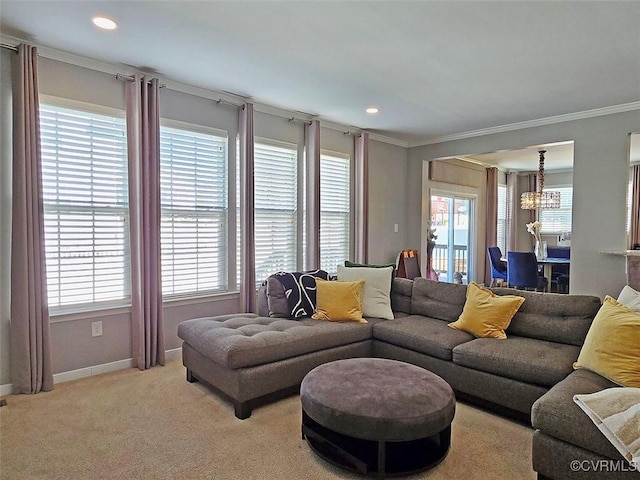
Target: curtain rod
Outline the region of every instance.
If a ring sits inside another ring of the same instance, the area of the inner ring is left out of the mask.
[[[363,135],[359,132],[346,131],[342,133],[344,134],[342,135],[351,135],[356,137],[360,137]]]
[[[134,81],[135,77],[132,75],[127,75],[120,73],[115,74],[115,78],[119,80],[130,81]],[[224,104],[244,109],[244,104],[238,104],[230,102],[221,98],[216,101],[217,104]],[[161,84],[158,88],[166,88],[166,84]]]
[[[308,120],[306,120],[294,117],[292,117],[288,119],[288,122],[300,122],[307,125],[311,125],[312,123],[312,121]]]
[[[135,77],[132,75],[127,75],[120,73],[116,73],[114,77],[118,80],[132,81],[131,82],[135,81]],[[159,87],[161,89],[166,87],[166,84],[160,84]]]
[[[14,52],[18,52],[18,47],[10,44],[4,43],[0,43],[0,48],[3,48],[14,51]]]
[[[219,98],[220,99],[216,100],[216,104],[223,104],[239,108],[243,108],[244,110],[244,104],[238,104]]]

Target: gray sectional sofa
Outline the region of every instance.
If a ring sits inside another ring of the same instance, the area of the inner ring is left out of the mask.
[[[327,322],[309,319],[288,320],[286,297],[278,280],[269,279],[259,292],[259,313],[230,315],[189,320],[179,326],[178,335],[183,341],[183,360],[189,381],[202,380],[232,401],[238,418],[249,418],[252,409],[262,403],[297,391],[304,376],[316,366],[333,360],[356,357],[378,357],[405,361],[425,368],[444,378],[452,387],[459,398],[465,398],[527,421],[532,417],[534,429],[533,456],[534,468],[541,478],[566,479],[601,478],[640,478],[639,472],[625,472],[620,476],[602,476],[600,472],[571,470],[571,461],[577,459],[594,460],[623,459],[572,401],[574,393],[589,393],[616,385],[593,373],[572,368],[591,323],[601,305],[600,299],[592,296],[547,294],[498,288],[492,289],[497,294],[518,294],[526,299],[508,327],[506,340],[477,338],[463,331],[450,328],[446,324],[457,319],[464,307],[467,286],[458,284],[440,283],[420,278],[414,281],[395,278],[393,282],[391,296],[394,320],[368,319],[368,324]]]

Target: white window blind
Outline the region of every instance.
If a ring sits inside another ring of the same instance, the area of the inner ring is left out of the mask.
[[[256,281],[258,285],[271,274],[278,271],[296,271],[297,255],[297,197],[298,193],[297,154],[297,147],[262,140],[255,143],[255,249]]]
[[[161,178],[161,212],[162,282],[163,296],[181,296],[227,290],[227,135],[216,135],[162,126],[160,130]]]
[[[350,229],[350,158],[346,156],[331,155],[322,153],[320,163],[321,215],[320,224],[320,244],[321,268],[331,273],[336,273],[338,264],[343,264],[345,260],[349,259]]]
[[[542,225],[542,233],[549,234],[555,234],[565,232],[571,232],[572,226],[572,186],[564,187],[559,187],[555,186],[553,187],[545,188],[544,191],[556,191],[560,192],[560,209],[540,209],[539,219]]]
[[[497,207],[497,245],[505,255],[507,250],[507,241],[506,237],[507,233],[507,185],[498,184]]]
[[[64,307],[103,303],[123,304],[130,294],[129,269],[129,238],[126,140],[124,119],[45,104],[40,104],[43,191],[45,215],[45,243],[49,307]]]

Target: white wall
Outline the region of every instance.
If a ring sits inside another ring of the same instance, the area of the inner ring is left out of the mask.
[[[417,147],[409,149],[409,162],[408,207],[409,215],[419,219],[422,199],[420,180],[423,161],[437,158],[495,152],[499,150],[521,149],[527,146],[569,140],[574,140],[573,200],[572,237],[571,293],[590,294],[602,297],[606,294],[617,295],[625,283],[625,264],[624,257],[600,253],[608,251],[624,251],[626,247],[625,235],[626,223],[626,193],[628,177],[629,134],[640,130],[640,110],[559,123]],[[420,245],[421,231],[412,224],[409,233],[409,242],[416,247]]]

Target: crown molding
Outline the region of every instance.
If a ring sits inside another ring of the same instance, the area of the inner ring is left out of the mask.
[[[369,139],[405,148],[409,148],[410,145],[408,141],[406,141],[391,137],[375,133],[369,132]]]
[[[640,101],[617,105],[566,114],[526,121],[453,134],[440,136],[431,138],[424,141],[411,142],[409,147],[415,147],[435,144],[452,141],[518,130],[535,127],[549,125],[571,121],[609,115],[631,111],[640,110]]]
[[[252,100],[248,100],[254,104],[254,111],[289,119],[293,117],[298,120],[305,121],[320,120],[319,116],[299,111],[289,110]]]

